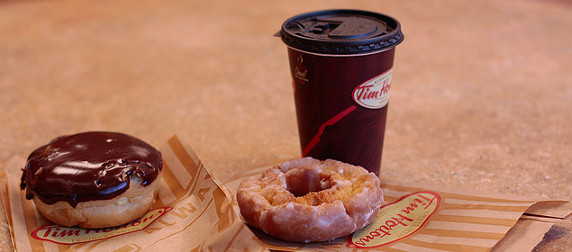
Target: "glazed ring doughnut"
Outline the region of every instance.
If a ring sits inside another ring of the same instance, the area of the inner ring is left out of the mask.
[[[283,240],[298,242],[312,242],[332,240],[352,233],[362,228],[375,218],[383,201],[383,195],[380,185],[380,180],[374,173],[370,173],[364,168],[329,159],[323,162],[309,157],[285,162],[267,170],[259,177],[250,177],[241,182],[237,192],[237,199],[243,218],[252,226],[270,235]]]

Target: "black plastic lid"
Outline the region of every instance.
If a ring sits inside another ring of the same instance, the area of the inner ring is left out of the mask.
[[[403,41],[403,36],[399,22],[394,18],[378,13],[359,10],[342,10],[327,10],[311,12],[298,15],[290,18],[283,23],[280,35],[284,43],[289,46],[304,51],[321,54],[326,54],[345,55],[371,53],[393,47],[397,45]]]

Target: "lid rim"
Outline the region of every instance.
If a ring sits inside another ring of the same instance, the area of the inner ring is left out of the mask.
[[[336,54],[340,55],[347,54],[357,54],[367,52],[381,51],[391,47],[394,47],[402,42],[404,38],[400,23],[394,18],[387,15],[375,12],[361,10],[347,9],[334,9],[332,10],[322,10],[309,12],[294,16],[286,20],[282,25],[280,36],[282,40],[286,45],[306,51],[324,54]],[[387,29],[393,29],[389,32],[379,36],[362,39],[334,40],[319,39],[302,36],[291,31],[287,26],[291,23],[327,15],[330,16],[338,15],[349,16],[353,15],[357,16],[359,15],[364,17],[375,18],[379,21],[384,23]]]

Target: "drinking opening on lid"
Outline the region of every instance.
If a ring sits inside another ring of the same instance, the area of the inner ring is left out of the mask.
[[[358,54],[378,51],[390,48],[395,46],[403,40],[403,36],[399,22],[393,18],[379,13],[356,10],[327,10],[307,13],[292,17],[283,23],[280,35],[285,44],[291,47],[305,51],[323,54]]]

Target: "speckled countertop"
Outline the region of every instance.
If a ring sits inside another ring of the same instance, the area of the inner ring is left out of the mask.
[[[484,190],[547,199],[572,199],[572,111],[572,3],[565,1],[520,0],[516,1],[468,0],[416,1],[303,1],[299,0],[267,2],[255,1],[26,1],[0,0],[0,114],[4,120],[0,124],[0,162],[2,166],[13,156],[25,157],[36,147],[60,135],[91,130],[105,130],[125,132],[159,146],[176,133],[191,145],[218,179],[227,180],[251,168],[271,165],[300,155],[286,49],[281,40],[272,36],[286,18],[306,11],[335,8],[364,9],[387,13],[401,21],[406,41],[397,47],[381,174],[384,179]],[[572,246],[571,222],[569,218],[559,223],[563,234],[541,244],[539,251],[563,250]],[[6,228],[3,224],[0,250],[10,250]]]

